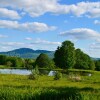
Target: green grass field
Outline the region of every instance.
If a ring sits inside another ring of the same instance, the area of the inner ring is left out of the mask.
[[[95,72],[91,75],[93,76],[83,76],[77,75],[82,79],[78,81],[76,81],[73,79],[69,78],[69,75],[63,75],[63,78],[59,80],[54,80],[54,77],[52,77],[44,75],[40,76],[38,80],[30,80],[29,81],[28,76],[20,75],[12,75],[0,74],[0,100],[100,100],[100,72]]]

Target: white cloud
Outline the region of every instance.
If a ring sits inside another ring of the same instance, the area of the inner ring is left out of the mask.
[[[1,42],[0,45],[5,46],[22,46],[26,43],[18,42]]]
[[[53,51],[56,50],[57,46],[61,45],[61,43],[59,42],[53,42],[45,40],[39,39],[34,40],[35,42],[30,43],[16,42],[0,42],[0,49],[1,47],[0,51],[7,51],[12,50],[18,48],[16,49],[21,48],[26,48],[27,45],[27,48],[31,48],[35,50],[39,49],[44,50],[49,50]]]
[[[0,6],[3,7],[10,7],[15,9],[19,9],[20,11],[28,13],[31,17],[36,17],[44,14],[48,12],[55,14],[66,14],[71,13],[77,16],[80,16],[85,14],[90,17],[100,17],[100,2],[80,2],[76,4],[67,5],[61,4],[60,5],[59,0],[9,0],[11,1],[7,0],[0,0]]]
[[[100,21],[99,20],[95,20],[94,22],[95,23],[93,24],[100,25]]]
[[[7,51],[8,47],[4,46],[6,47],[3,46],[1,47],[0,48],[1,48],[5,50],[6,49]]]
[[[81,3],[77,3],[77,5],[72,5],[71,9],[72,13],[76,15],[77,16],[84,15],[85,14],[90,17],[100,17],[100,2],[79,2]]]
[[[0,49],[0,53],[2,51],[4,52],[4,51],[9,51],[18,48],[26,47],[26,44],[22,42],[0,42],[0,47],[1,49]],[[28,45],[28,44],[27,45]],[[27,46],[28,47],[28,46]]]
[[[99,8],[95,8],[90,11],[90,17],[91,17],[95,18],[100,17],[100,2],[99,4]]]
[[[34,39],[31,39],[33,38],[28,37],[27,37],[24,39],[29,41]]]
[[[88,53],[93,57],[98,57],[99,59],[100,55],[100,42],[93,42],[95,43],[91,43],[89,46],[89,48]]]
[[[75,28],[77,29],[68,30],[70,31],[61,32],[60,35],[65,36],[70,36],[75,38],[76,39],[92,39],[97,40],[95,39],[100,39],[100,33],[95,31],[91,29],[85,28]]]
[[[31,23],[28,22],[24,23],[20,23],[17,21],[12,21],[4,20],[0,20],[0,28],[3,28],[14,29],[23,31],[34,32],[32,33],[37,32],[35,33],[39,32],[43,32],[55,30],[57,28],[54,26],[48,26],[48,25],[44,23],[34,22],[29,22]]]
[[[1,17],[5,18],[16,19],[20,19],[21,18],[17,12],[13,10],[9,10],[5,8],[0,8],[0,17],[3,18]]]
[[[100,42],[95,42],[91,44],[90,43],[89,49],[96,50],[100,50]]]
[[[1,35],[0,33],[0,38],[7,38],[9,36],[5,35]]]
[[[9,0],[11,1],[7,0],[1,0],[0,3],[1,8],[2,6],[5,7],[11,7],[17,9],[23,10],[25,12],[30,13],[28,14],[32,17],[36,17],[44,14],[48,12],[57,13],[58,14],[59,13],[63,13],[67,12],[66,6],[62,5],[61,6],[58,2],[58,0]]]
[[[4,52],[9,51],[10,48],[6,46],[0,46],[0,52]]]
[[[54,42],[45,40],[38,38],[37,40],[31,43],[32,44],[39,44],[52,45],[61,45],[61,43],[59,42]]]

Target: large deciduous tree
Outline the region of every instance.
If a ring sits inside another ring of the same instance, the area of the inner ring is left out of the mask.
[[[6,59],[8,58],[4,55],[0,55],[0,65],[2,65],[6,64]]]
[[[54,62],[48,57],[49,56],[43,53],[41,53],[37,58],[35,64],[36,65],[40,68],[54,68]]]
[[[95,69],[95,65],[93,60],[86,54],[79,49],[76,49],[76,63],[74,67],[78,69],[89,69],[94,70]]]
[[[96,70],[99,71],[100,71],[100,60],[96,60],[95,62]]]
[[[75,61],[75,51],[74,44],[70,41],[64,41],[61,46],[60,48],[59,46],[55,52],[54,57],[54,61],[57,67],[64,68],[68,68],[66,69],[74,67]]]

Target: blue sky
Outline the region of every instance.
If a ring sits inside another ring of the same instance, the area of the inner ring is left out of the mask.
[[[23,48],[23,47],[35,49],[52,50],[52,51],[56,50],[57,47],[60,46],[63,41],[68,40],[72,41],[75,45],[75,48],[79,48],[81,49],[92,57],[100,57],[100,1],[98,0],[0,0],[0,51],[7,51],[19,48]]]

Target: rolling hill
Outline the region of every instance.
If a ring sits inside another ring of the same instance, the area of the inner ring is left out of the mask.
[[[41,53],[45,53],[46,54],[51,58],[53,58],[54,54],[54,51],[40,50],[35,50],[28,48],[18,48],[20,49],[11,50],[13,51],[4,52],[0,52],[0,54],[2,54],[10,56],[15,56],[23,58],[31,58],[36,59]]]

